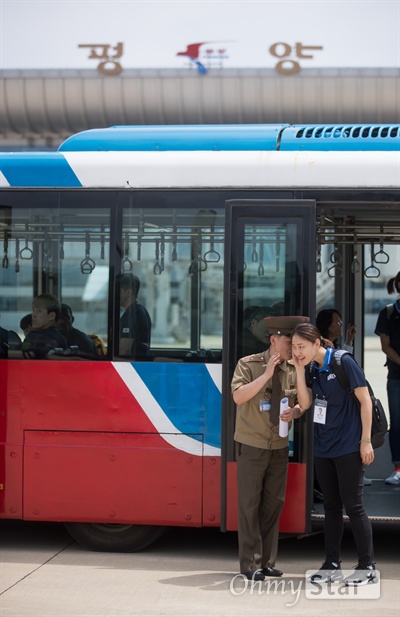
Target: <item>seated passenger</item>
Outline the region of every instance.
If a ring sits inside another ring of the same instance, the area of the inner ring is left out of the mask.
[[[119,351],[120,355],[131,356],[147,355],[150,348],[151,328],[151,320],[148,312],[144,306],[137,302],[137,298],[140,287],[140,281],[138,277],[131,273],[125,273],[116,278],[120,288],[120,304],[124,311],[120,319],[120,344]]]
[[[74,318],[71,307],[69,305],[62,303],[60,314],[56,324],[56,328],[65,338],[69,347],[76,346],[78,347],[79,351],[92,356],[97,356],[97,351],[94,343],[90,337],[83,332],[73,327]]]
[[[21,340],[17,333],[12,330],[7,330],[0,326],[0,358],[7,358],[9,355],[9,351],[21,350]]]
[[[65,349],[69,346],[64,336],[56,329],[55,325],[58,319],[60,312],[60,304],[57,298],[53,295],[45,293],[34,298],[32,305],[32,329],[27,335],[21,347],[24,352],[29,354],[31,353],[38,358],[42,358],[48,354],[48,352],[54,349]]]
[[[8,352],[8,331],[0,326],[0,358],[7,358]]]
[[[32,328],[32,316],[31,314],[27,314],[21,319],[20,324],[20,328],[23,332],[25,336],[27,335]]]

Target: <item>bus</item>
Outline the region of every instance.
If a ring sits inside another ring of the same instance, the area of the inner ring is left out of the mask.
[[[319,308],[335,305],[347,323],[357,323],[354,355],[364,363],[364,334],[376,306],[385,306],[385,279],[399,271],[400,223],[400,125],[274,125],[119,126],[85,131],[67,138],[55,152],[0,153],[0,325],[10,336],[0,362],[0,517],[10,519],[63,522],[75,540],[91,550],[137,552],[156,540],[167,527],[216,527],[228,532],[237,530],[237,497],[234,434],[235,410],[229,385],[237,361],[244,353],[244,333],[249,310],[260,307],[271,315],[308,315],[313,321]],[[22,352],[24,335],[19,328],[20,319],[31,312],[32,299],[43,293],[52,294],[72,308],[76,328],[102,341],[103,354],[85,358],[75,347],[53,349],[42,359]],[[281,534],[308,534],[320,516],[313,503],[313,423],[307,413],[290,428],[289,468],[286,501],[280,521]],[[133,273],[140,281],[138,300],[151,318],[151,342],[146,354],[124,355],[120,349],[120,274]],[[398,520],[399,511],[383,482],[367,510],[371,518]]]

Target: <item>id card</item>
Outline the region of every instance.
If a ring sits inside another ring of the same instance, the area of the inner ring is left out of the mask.
[[[315,423],[324,424],[326,423],[327,403],[328,402],[324,399],[315,399],[314,408],[314,413],[313,420]]]
[[[262,412],[269,412],[271,408],[271,403],[270,401],[262,400],[259,403],[259,411]]]

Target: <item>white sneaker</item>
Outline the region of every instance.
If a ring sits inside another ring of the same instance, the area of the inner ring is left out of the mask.
[[[311,575],[309,580],[313,583],[324,583],[340,581],[343,579],[343,574],[341,570],[340,563],[325,561],[319,570]]]
[[[396,470],[385,480],[385,484],[396,485],[400,485],[400,471],[396,471]]]
[[[363,586],[375,582],[376,575],[375,568],[375,564],[370,564],[365,566],[359,565],[354,570],[353,574],[345,578],[343,582],[348,586]]]

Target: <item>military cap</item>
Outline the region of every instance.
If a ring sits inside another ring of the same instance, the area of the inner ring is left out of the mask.
[[[302,323],[309,323],[310,321],[309,317],[301,316],[277,316],[275,317],[268,317],[264,318],[268,332],[271,334],[290,336],[293,329],[298,325]]]

